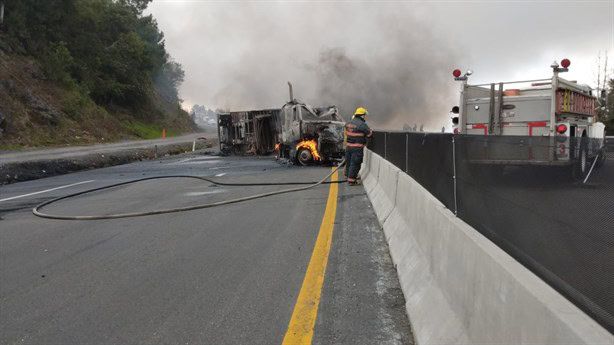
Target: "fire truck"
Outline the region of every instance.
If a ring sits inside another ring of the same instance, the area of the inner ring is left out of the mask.
[[[460,69],[453,70],[454,79],[461,82],[460,95],[460,104],[452,109],[455,133],[465,135],[469,147],[466,152],[467,158],[471,163],[494,165],[532,165],[572,167],[574,176],[582,178],[587,175],[593,166],[599,168],[605,160],[605,125],[596,120],[596,99],[590,87],[558,77],[560,73],[567,72],[571,62],[567,59],[563,59],[560,65],[555,61],[551,66],[553,73],[551,78],[470,85],[467,78],[473,73],[470,69],[463,75]]]

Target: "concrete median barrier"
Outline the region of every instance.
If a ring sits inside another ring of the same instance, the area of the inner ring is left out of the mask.
[[[412,178],[376,154],[371,152],[366,165],[371,169],[378,168],[377,175],[369,173],[375,181],[370,188],[366,183],[365,188],[384,231],[406,300],[406,307],[418,344],[614,344],[614,336],[531,272],[455,215]]]
[[[366,149],[364,151],[363,163],[362,161],[360,172],[359,173],[363,180],[366,178],[369,173],[369,170],[368,163],[371,153],[371,151]]]
[[[363,176],[362,182],[365,189],[368,193],[374,189],[377,183],[379,171],[379,163],[384,160],[378,159],[372,159],[376,155],[369,150],[364,150],[369,152],[365,154],[365,158],[366,176]],[[362,169],[360,173],[362,177]]]
[[[374,186],[370,194],[370,199],[374,209],[378,209],[377,216],[380,224],[383,224],[394,208],[395,202],[397,182],[397,176],[400,171],[390,163],[384,160],[377,158],[380,161],[378,165],[379,165],[378,177]]]

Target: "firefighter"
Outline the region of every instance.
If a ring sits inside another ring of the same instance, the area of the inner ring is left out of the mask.
[[[359,185],[361,181],[357,178],[363,158],[363,149],[367,143],[367,138],[372,136],[372,132],[366,123],[365,118],[368,113],[366,109],[362,107],[358,107],[355,112],[352,120],[348,121],[345,126],[346,143],[345,160],[345,173],[349,185]]]

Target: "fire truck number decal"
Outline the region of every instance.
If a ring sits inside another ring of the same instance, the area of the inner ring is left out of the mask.
[[[564,144],[560,144],[559,147],[559,153],[560,155],[564,155],[566,151],[566,146]]]

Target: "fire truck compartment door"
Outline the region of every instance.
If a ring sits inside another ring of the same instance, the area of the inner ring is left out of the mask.
[[[550,97],[546,96],[504,96],[503,104],[509,109],[503,108],[501,120],[505,123],[522,122],[549,121],[551,104]],[[490,98],[476,98],[474,99],[468,99],[466,103],[467,107],[466,113],[467,119],[467,124],[485,123],[489,123],[489,108]]]

